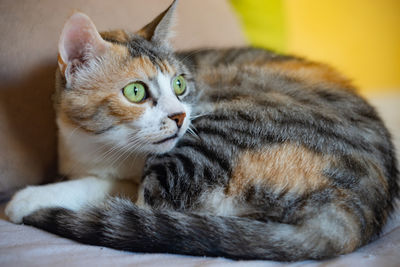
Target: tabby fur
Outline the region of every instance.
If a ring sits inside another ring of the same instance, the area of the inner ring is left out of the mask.
[[[255,48],[205,49],[195,51],[173,52],[165,43],[175,3],[141,31],[134,34],[120,30],[102,33],[102,37],[110,46],[114,54],[113,58],[102,57],[95,63],[104,66],[101,73],[88,73],[89,67],[84,63],[75,68],[87,69],[87,77],[101,77],[97,79],[81,79],[81,90],[95,86],[103,88],[94,93],[88,89],[88,98],[98,97],[97,101],[83,104],[73,90],[67,88],[65,78],[60,74],[62,86],[58,94],[59,103],[65,119],[94,136],[112,133],[118,126],[144,114],[139,107],[121,106],[106,95],[108,88],[121,79],[120,74],[150,79],[160,72],[171,76],[183,74],[188,83],[188,91],[179,101],[190,106],[191,115],[187,116],[196,132],[183,134],[173,147],[159,153],[151,153],[145,164],[137,202],[114,197],[101,204],[76,210],[60,207],[40,209],[23,218],[23,222],[84,243],[137,252],[162,252],[206,256],[221,256],[236,259],[263,259],[287,261],[325,258],[351,252],[377,237],[393,209],[393,202],[398,193],[398,172],[394,149],[389,133],[374,109],[358,95],[348,80],[327,66],[300,58]],[[126,72],[126,66],[140,66],[141,72]],[[157,107],[159,99],[153,94],[149,101]]]

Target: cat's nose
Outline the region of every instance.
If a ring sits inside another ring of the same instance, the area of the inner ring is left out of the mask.
[[[178,128],[181,128],[182,125],[186,116],[186,113],[175,113],[173,114],[168,116],[169,119],[170,117],[170,119],[175,121]]]

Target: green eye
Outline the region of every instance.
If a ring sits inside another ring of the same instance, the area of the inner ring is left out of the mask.
[[[181,95],[185,92],[186,88],[186,82],[182,75],[175,77],[173,81],[173,88],[175,92],[176,95]]]
[[[146,91],[144,85],[140,83],[135,82],[135,83],[128,84],[128,85],[124,87],[123,92],[124,96],[131,102],[138,103],[142,101],[146,98]]]

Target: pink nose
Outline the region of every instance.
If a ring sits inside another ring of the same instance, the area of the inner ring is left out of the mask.
[[[177,125],[178,128],[181,128],[182,125],[186,116],[186,114],[184,113],[174,113],[176,114],[169,115],[168,118],[170,118],[170,119],[175,121]]]

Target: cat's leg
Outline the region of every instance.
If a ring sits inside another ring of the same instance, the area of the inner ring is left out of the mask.
[[[5,211],[6,215],[13,223],[22,223],[22,218],[39,209],[47,207],[61,207],[72,210],[78,210],[88,204],[96,204],[103,201],[107,196],[116,194],[127,195],[131,196],[135,198],[136,185],[132,181],[120,180],[104,179],[93,177],[80,178],[82,179],[70,180],[52,184],[37,186],[29,186],[16,193],[8,204]]]
[[[177,163],[177,159],[173,157],[167,157],[160,162],[156,157],[148,160],[138,192],[138,197],[136,203],[137,206],[144,208],[164,209],[175,210],[192,210],[194,207],[193,203],[197,203],[199,197],[202,193],[205,183],[201,177],[193,177],[193,173],[183,172],[179,174],[170,171],[176,169]]]

